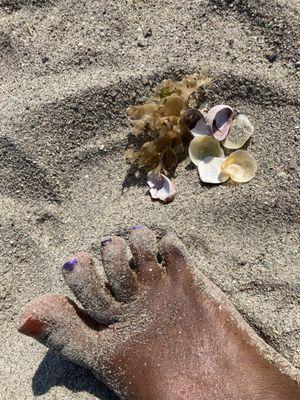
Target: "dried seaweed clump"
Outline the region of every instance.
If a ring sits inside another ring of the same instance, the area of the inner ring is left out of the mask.
[[[141,105],[133,106],[128,109],[128,114],[133,126],[133,134],[138,135],[146,132],[145,141],[142,145],[139,150],[135,151],[131,149],[127,150],[125,154],[126,160],[131,163],[137,163],[139,167],[143,167],[149,171],[156,173],[165,173],[174,169],[177,165],[180,158],[185,152],[187,145],[185,144],[186,134],[186,128],[181,122],[181,118],[187,111],[190,96],[197,91],[200,87],[204,88],[209,84],[211,80],[206,72],[187,76],[180,81],[165,80],[154,89],[153,96],[145,103]]]

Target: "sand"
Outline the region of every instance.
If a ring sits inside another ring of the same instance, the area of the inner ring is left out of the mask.
[[[88,399],[113,399],[112,395],[87,371],[61,359],[36,342],[17,333],[15,327],[18,312],[25,303],[46,292],[69,294],[60,273],[60,266],[75,250],[86,250],[98,257],[100,239],[112,233],[126,236],[130,225],[145,224],[161,235],[165,231],[175,231],[197,259],[199,268],[226,293],[244,317],[263,338],[294,365],[300,367],[300,324],[299,311],[300,289],[299,244],[299,86],[300,64],[299,46],[300,6],[297,0],[152,1],[0,0],[0,122],[1,220],[0,281],[0,399]],[[208,67],[214,80],[209,90],[210,104],[225,102],[247,114],[256,129],[250,148],[259,165],[257,177],[246,185],[201,186],[196,171],[187,159],[176,169],[175,181],[178,193],[173,203],[166,206],[151,201],[143,182],[128,173],[129,166],[124,163],[123,156],[131,129],[125,111],[128,106],[142,102],[163,78],[177,78]]]

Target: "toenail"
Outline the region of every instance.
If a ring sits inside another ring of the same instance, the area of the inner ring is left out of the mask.
[[[143,229],[146,227],[139,225],[135,225],[137,226],[134,226],[130,229],[134,230],[138,230]]]
[[[112,239],[110,238],[108,239],[107,239],[101,242],[101,246],[103,247],[108,245],[112,243]]]
[[[21,324],[18,328],[19,332],[28,336],[36,337],[39,336],[45,332],[45,327],[43,323],[32,316],[28,316]]]
[[[70,272],[75,268],[73,267],[77,264],[77,260],[76,258],[72,258],[63,265],[63,269],[64,269],[69,272]]]

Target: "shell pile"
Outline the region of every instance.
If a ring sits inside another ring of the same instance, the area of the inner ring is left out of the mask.
[[[187,76],[180,81],[165,80],[155,88],[152,96],[143,104],[128,108],[128,114],[133,126],[133,134],[138,135],[143,135],[138,149],[128,149],[125,154],[126,160],[148,171],[147,183],[150,189],[149,191],[152,198],[168,203],[174,199],[176,192],[174,183],[166,176],[174,171],[176,167],[186,154],[187,148],[191,161],[197,166],[201,182],[212,184],[220,184],[230,179],[236,182],[248,182],[254,177],[257,169],[257,163],[251,154],[241,149],[251,137],[254,129],[248,118],[242,114],[236,114],[230,106],[223,104],[214,106],[209,109],[204,105],[198,109],[191,107],[191,96],[198,91],[198,101],[205,100],[205,89],[209,84],[211,80],[206,71],[201,73]],[[202,90],[202,99],[199,94]]]
[[[224,182],[231,178],[233,181],[241,183],[250,181],[255,175],[257,168],[257,163],[251,154],[244,150],[238,150],[233,152],[226,158],[224,152],[221,146],[229,150],[233,150],[240,149],[249,139],[253,133],[254,129],[248,118],[242,114],[238,114],[235,118],[233,110],[229,105],[217,105],[208,110],[189,110],[183,117],[184,122],[194,137],[190,143],[189,148],[189,155],[192,162],[197,166],[200,178],[202,182],[213,184],[219,184]]]

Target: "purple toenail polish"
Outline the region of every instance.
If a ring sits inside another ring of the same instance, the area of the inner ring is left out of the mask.
[[[137,226],[134,226],[130,229],[134,230],[138,230],[143,229],[146,227],[139,225],[135,225]]]
[[[70,272],[75,268],[73,267],[77,264],[77,260],[76,258],[72,258],[63,265],[63,269],[64,269],[69,272]]]
[[[107,246],[107,245],[112,243],[112,239],[108,238],[110,239],[107,239],[101,242],[101,245],[102,247]]]

